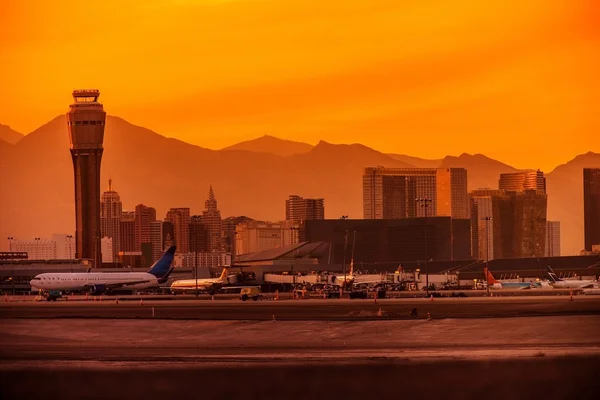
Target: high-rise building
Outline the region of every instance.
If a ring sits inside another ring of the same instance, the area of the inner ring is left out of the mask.
[[[11,247],[10,251],[15,252],[26,252],[28,255],[28,259],[33,260],[52,260],[57,259],[57,249],[56,242],[50,239],[37,237],[32,240],[19,240],[11,239]]]
[[[548,257],[560,257],[560,221],[547,221],[546,237],[545,256]]]
[[[150,224],[150,240],[152,251],[152,258],[151,262],[153,263],[159,259],[160,259],[164,249],[163,243],[163,221],[151,221]]]
[[[156,211],[154,208],[146,206],[143,204],[138,204],[135,209],[135,240],[137,251],[142,251],[142,244],[148,244],[151,242],[150,237],[150,223],[156,220]]]
[[[117,260],[121,242],[120,235],[120,223],[122,212],[122,203],[119,194],[113,190],[112,179],[109,179],[108,190],[102,194],[101,203],[101,212],[100,216],[101,232],[102,237],[113,238],[112,244],[110,247],[113,252],[109,258],[103,255],[102,260],[109,260],[107,259]]]
[[[168,221],[163,221],[163,228],[162,226],[163,237],[162,244],[163,250],[167,249],[175,244],[175,232],[174,225],[172,222]]]
[[[75,258],[75,239],[73,235],[65,234],[53,234],[51,240],[56,243],[56,258],[59,259],[71,259],[71,260]]]
[[[324,219],[324,198],[304,198],[297,195],[290,195],[288,199],[285,202],[286,220],[301,222],[307,220],[320,220]]]
[[[192,253],[200,253],[208,251],[208,232],[206,227],[203,222],[203,217],[199,215],[195,215],[190,218],[189,235],[189,251]]]
[[[203,221],[208,233],[208,247],[210,251],[222,251],[224,247],[223,239],[222,222],[220,211],[219,211],[216,198],[211,185],[209,189],[208,199],[205,202],[205,209],[203,212]]]
[[[166,222],[170,222],[173,226],[172,239],[177,248],[177,253],[189,253],[189,234],[190,212],[190,208],[171,208],[167,213],[165,219]],[[166,233],[171,233],[167,231]],[[165,246],[167,245],[165,241]]]
[[[277,248],[297,243],[299,238],[299,224],[294,221],[286,221],[279,222],[269,222],[255,221],[239,224],[236,228],[236,255],[250,253]]]
[[[222,227],[224,232],[225,248],[225,252],[229,253],[235,260],[235,256],[237,253],[236,247],[235,232],[236,226],[241,223],[249,222],[254,221],[253,219],[245,216],[239,216],[235,217],[229,217],[225,218],[222,222]]]
[[[584,168],[583,173],[583,177],[584,211],[584,224],[585,246],[585,251],[592,251],[592,246],[596,245],[600,245],[600,168]]]
[[[120,249],[119,253],[130,253],[140,251],[136,249],[135,234],[135,211],[123,211],[121,217],[119,225],[120,233],[120,243],[119,247]],[[118,257],[113,259],[115,260],[119,258]]]
[[[70,105],[70,110],[67,114],[70,148],[74,170],[76,227],[75,233],[76,239],[76,258],[94,259],[94,266],[97,267],[101,258],[100,201],[100,170],[103,151],[103,144],[105,120],[106,114],[101,103],[98,102],[99,90],[73,90],[74,103]]]
[[[485,259],[486,255],[485,250],[487,244],[489,259],[537,257],[543,257],[545,252],[546,230],[547,195],[541,191],[529,190],[517,192],[511,191],[482,189],[471,192],[472,234],[472,255],[479,259]],[[491,219],[486,222],[485,218],[490,216],[490,205],[491,207]],[[490,235],[487,242],[485,236],[488,231]]]
[[[449,216],[456,219],[469,219],[469,201],[467,189],[467,171],[463,168],[400,168],[366,167],[363,177],[363,219],[391,219],[420,217],[425,216],[425,207],[418,207],[417,198],[429,198],[433,201],[427,210],[428,216]]]
[[[538,170],[539,171],[533,171],[510,173],[504,173],[500,175],[499,184],[499,189],[502,190],[518,192],[528,190],[539,191],[546,194],[546,178],[544,177],[544,173]]]
[[[113,258],[114,251],[113,250],[113,239],[109,237],[104,237],[101,239],[102,257],[102,263],[113,263],[117,261],[117,258]]]

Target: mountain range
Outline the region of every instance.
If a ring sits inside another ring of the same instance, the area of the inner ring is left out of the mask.
[[[107,116],[102,167],[102,186],[106,188],[109,177],[113,179],[113,187],[120,195],[125,209],[132,210],[139,202],[154,207],[161,219],[170,207],[190,207],[193,214],[202,212],[211,183],[223,216],[245,215],[262,220],[280,220],[285,218],[285,200],[290,194],[325,198],[326,218],[338,218],[343,215],[362,219],[362,173],[365,166],[406,167],[463,167],[467,169],[469,189],[497,187],[500,173],[518,171],[513,167],[480,154],[453,156],[432,160],[398,154],[385,154],[360,144],[333,144],[322,141],[315,145],[279,139],[268,135],[219,150],[211,150],[169,138],[114,116]],[[0,187],[7,188],[0,197],[0,238],[10,236],[19,238],[46,237],[53,233],[74,232],[73,170],[70,158],[66,118],[62,115],[24,136],[3,133],[0,137]],[[583,214],[582,167],[600,167],[600,154],[590,152],[581,155],[546,174],[549,198],[548,219],[561,221],[562,255],[578,254],[583,245]],[[16,132],[0,124],[0,132]]]

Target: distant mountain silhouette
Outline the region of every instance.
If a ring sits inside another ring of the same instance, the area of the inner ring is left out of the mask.
[[[462,167],[468,169],[468,186],[470,191],[475,189],[484,188],[498,188],[499,177],[501,173],[517,172],[518,170],[511,166],[495,160],[481,154],[476,154],[472,155],[464,153],[457,157],[453,156],[447,156],[441,161],[440,168]]]
[[[557,220],[561,222],[561,255],[578,254],[584,247],[583,220],[583,168],[600,168],[600,153],[589,152],[585,154],[579,155],[572,160],[555,168],[552,172],[547,174],[548,220]]]
[[[251,140],[238,143],[221,150],[238,150],[256,152],[269,153],[284,157],[290,156],[296,154],[303,154],[312,150],[313,146],[306,143],[281,139],[270,135],[264,135],[264,136]]]
[[[10,128],[10,126],[0,124],[0,140],[2,140],[11,144],[14,144],[18,142],[24,135]]]
[[[411,168],[416,166],[403,160],[410,160],[409,156],[388,155],[360,144],[338,145],[322,141],[307,151],[286,156],[271,154],[277,150],[295,148],[296,143],[274,138],[259,138],[244,151],[228,149],[211,150],[165,137],[145,128],[133,125],[118,117],[107,116],[102,171],[102,187],[106,186],[109,177],[113,178],[113,186],[119,193],[126,209],[131,210],[140,203],[155,207],[161,220],[169,207],[190,207],[192,213],[202,213],[209,185],[212,184],[223,216],[245,215],[258,220],[279,220],[285,218],[285,200],[290,194],[325,198],[326,218],[338,218],[343,215],[362,219],[362,174],[366,166]],[[0,238],[10,236],[26,238],[48,236],[53,233],[74,232],[73,170],[70,158],[66,118],[63,114],[25,136],[14,145],[0,142],[0,187],[11,188],[11,196],[0,196]],[[570,195],[582,190],[580,164],[600,165],[597,154],[589,153],[578,157],[548,175],[548,191],[556,190],[550,202],[550,217],[563,221],[563,250],[574,245],[578,252],[582,245],[582,222],[572,224],[566,220],[573,213],[581,221],[582,199]],[[468,169],[469,189],[484,187],[497,188],[499,173],[517,171],[512,167],[479,154],[440,159],[439,167],[464,167]],[[280,147],[260,147],[261,140],[266,143],[285,143]],[[432,164],[435,160],[412,159],[416,163],[420,160]]]
[[[418,168],[437,168],[441,165],[442,159],[425,159],[417,157],[409,156],[410,155],[395,154],[387,154],[391,157],[395,159],[412,165]]]

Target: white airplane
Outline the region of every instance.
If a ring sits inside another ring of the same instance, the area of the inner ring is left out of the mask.
[[[93,294],[102,294],[114,289],[122,288],[133,289],[146,289],[156,287],[166,282],[173,269],[171,265],[173,260],[176,247],[172,245],[163,255],[162,257],[153,264],[148,272],[100,272],[74,273],[44,273],[36,276],[30,282],[31,287],[43,291],[69,291],[86,290]]]
[[[516,290],[529,289],[535,287],[535,283],[531,282],[512,282],[502,281],[496,280],[492,274],[488,269],[484,267],[484,273],[487,278],[487,282],[490,286],[490,289],[502,290],[511,289]]]
[[[596,288],[600,288],[600,282],[591,280],[567,279],[562,279],[557,276],[554,272],[550,266],[548,266],[547,269],[548,280],[550,285],[554,288],[565,289],[573,289]]]
[[[380,283],[385,281],[380,274],[368,274],[364,275],[360,274],[354,274],[353,266],[354,268],[353,260],[351,260],[350,265],[350,270],[346,275],[337,273],[333,275],[332,284],[336,285],[341,286],[345,283],[347,285],[367,284]]]
[[[218,290],[224,285],[228,283],[227,268],[223,268],[221,275],[217,278],[195,279],[178,280],[173,282],[170,287],[171,291],[174,292],[180,291],[181,292],[194,292],[197,290],[203,292],[208,292],[212,294],[217,290]]]

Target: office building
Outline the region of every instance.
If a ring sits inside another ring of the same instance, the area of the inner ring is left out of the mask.
[[[119,225],[120,235],[120,243],[119,247],[120,249],[119,254],[124,253],[138,252],[138,250],[135,241],[135,211],[123,211],[121,217]],[[119,255],[114,259],[119,259]]]
[[[528,190],[540,191],[542,193],[546,193],[546,178],[544,177],[544,173],[538,170],[539,171],[534,171],[510,173],[501,173],[499,181],[499,189],[502,190],[517,192]]]
[[[586,251],[592,251],[592,247],[595,245],[600,245],[600,168],[584,168],[583,173],[584,215],[584,243]]]
[[[236,228],[235,238],[236,240],[236,256],[285,246],[298,243],[299,235],[299,224],[294,221],[268,222],[255,221],[239,224]]]
[[[399,265],[403,262],[414,261],[424,262],[427,258],[431,261],[466,260],[471,258],[470,231],[470,219],[452,219],[448,217],[428,217],[425,222],[425,218],[416,218],[365,220],[336,219],[332,220],[313,220],[306,221],[306,231],[307,241],[312,242],[324,241],[332,244],[330,255],[330,263],[349,265],[354,247],[354,266],[362,266],[362,269],[377,269],[377,263],[395,263]]]
[[[547,220],[545,253],[545,257],[559,257],[561,252],[560,251],[560,221],[548,221]]]
[[[143,244],[150,244],[150,224],[156,220],[156,211],[153,207],[149,207],[143,204],[138,204],[135,209],[135,239],[136,247],[138,251],[142,251]]]
[[[106,260],[110,259],[117,260],[121,242],[120,233],[120,224],[122,213],[122,203],[119,195],[113,188],[112,179],[109,179],[108,184],[108,190],[103,193],[101,199],[101,212],[100,216],[101,236],[113,239],[111,248],[113,253],[109,257],[103,255],[102,259]]]
[[[12,239],[10,245],[10,252],[27,252],[29,260],[53,260],[57,259],[57,249],[56,242],[50,239],[37,237],[31,240],[20,240]]]
[[[102,263],[108,264],[110,263],[114,263],[118,259],[118,255],[117,254],[117,258],[113,258],[113,239],[109,237],[104,237],[101,239],[102,259]]]
[[[547,195],[539,190],[526,190],[522,192],[508,192],[512,200],[514,220],[514,228],[512,238],[512,254],[506,255],[503,258],[512,258],[543,257],[545,253],[547,218]]]
[[[53,234],[51,240],[56,243],[56,259],[67,260],[67,259],[71,260],[75,258],[75,239],[73,235],[65,234]]]
[[[163,250],[165,250],[174,245],[175,245],[175,238],[174,240],[175,234],[174,224],[168,221],[163,221],[163,228],[162,226],[163,237],[162,246]]]
[[[72,93],[74,100],[67,115],[67,119],[71,154],[74,171],[76,227],[75,233],[76,241],[76,257],[96,260],[94,266],[98,266],[101,257],[100,202],[100,172],[103,149],[104,130],[106,113],[104,112],[102,104],[97,101],[100,94],[98,90],[76,90]]]
[[[467,171],[463,168],[400,168],[366,167],[363,177],[363,219],[395,219],[423,217],[427,211],[427,216],[447,216],[457,219],[469,219],[469,202],[467,188]],[[416,198],[430,198],[432,203],[427,207],[421,207]]]
[[[153,263],[159,259],[162,255],[164,248],[163,243],[163,221],[151,221],[150,224],[150,240],[152,252],[152,257],[151,262]]]
[[[321,220],[325,218],[324,213],[324,198],[304,198],[297,195],[290,195],[288,199],[285,202],[286,220],[301,222],[307,220]]]
[[[495,258],[494,248],[496,241],[500,241],[498,230],[495,235],[493,214],[494,206],[498,207],[498,199],[505,193],[501,190],[480,189],[470,193],[471,211],[470,209],[471,219],[471,249],[473,258],[481,260],[491,260]]]
[[[172,208],[166,213],[165,221],[171,223],[173,228],[172,236],[172,240],[177,247],[177,252],[182,253],[189,253],[189,235],[190,213],[190,208]],[[165,240],[165,246],[166,246],[168,240]],[[166,231],[167,235],[172,232]]]
[[[189,247],[190,253],[200,253],[209,251],[208,240],[208,232],[206,227],[203,222],[203,217],[200,215],[195,215],[190,218],[189,235]]]
[[[222,221],[220,212],[218,208],[217,201],[213,191],[212,184],[209,189],[208,199],[205,202],[205,209],[202,214],[204,226],[205,224],[208,234],[208,247],[210,251],[222,251],[224,248]]]

